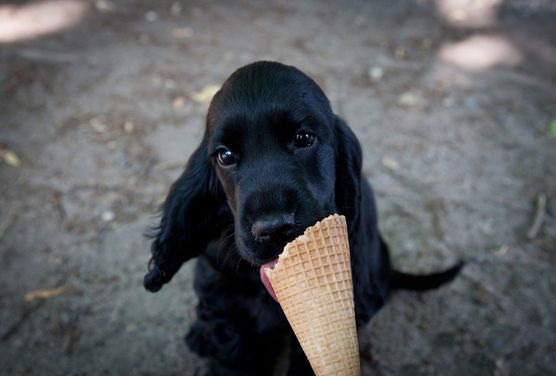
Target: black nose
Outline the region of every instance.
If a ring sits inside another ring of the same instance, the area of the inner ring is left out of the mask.
[[[262,241],[274,241],[289,240],[293,232],[295,225],[295,218],[294,214],[272,214],[270,215],[266,215],[257,219],[252,226],[252,233],[257,240]]]

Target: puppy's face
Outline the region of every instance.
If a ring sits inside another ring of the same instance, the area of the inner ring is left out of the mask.
[[[286,243],[302,233],[305,228],[335,211],[335,175],[334,116],[326,98],[316,84],[297,69],[274,63],[260,63],[239,70],[228,79],[212,101],[207,118],[207,141],[212,164],[224,190],[235,219],[236,242],[241,256],[252,264],[259,266],[276,258]]]

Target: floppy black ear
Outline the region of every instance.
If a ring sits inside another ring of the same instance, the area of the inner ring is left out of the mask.
[[[210,163],[207,151],[207,144],[205,139],[190,158],[182,175],[174,182],[162,207],[162,215],[160,224],[155,230],[154,239],[151,247],[152,257],[149,262],[148,271],[144,278],[144,285],[146,289],[153,292],[157,291],[174,276],[184,262],[199,255],[206,247],[210,240],[219,233],[219,229],[225,222],[223,218],[229,210],[219,181]]]
[[[349,230],[352,234],[352,230],[358,226],[360,213],[361,195],[361,183],[362,153],[360,145],[354,133],[341,118],[336,117],[335,129],[336,137],[336,184],[335,189],[337,210],[342,214],[345,215]]]

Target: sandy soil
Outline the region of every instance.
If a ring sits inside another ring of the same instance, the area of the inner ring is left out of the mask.
[[[141,284],[149,254],[149,243],[141,236],[201,135],[211,87],[219,84],[236,68],[257,59],[273,59],[297,66],[319,81],[337,112],[345,118],[359,137],[365,153],[364,171],[376,191],[383,232],[391,245],[394,264],[405,271],[424,272],[443,267],[462,257],[469,262],[461,277],[447,287],[425,294],[399,292],[360,334],[364,375],[556,375],[556,102],[556,7],[552,1],[498,1],[411,0],[267,2],[157,1],[63,0],[56,8],[85,4],[85,17],[66,31],[0,45],[0,375],[198,375],[205,362],[189,352],[181,340],[194,316],[195,297],[191,285],[192,263],[187,264],[167,287],[157,294],[146,293]],[[1,2],[0,17],[15,17],[17,11]]]

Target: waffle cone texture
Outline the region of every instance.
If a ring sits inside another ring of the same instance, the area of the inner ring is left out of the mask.
[[[274,269],[265,270],[281,306],[313,369],[317,376],[339,375],[344,376],[360,375],[360,363],[355,318],[349,246],[345,217],[336,214],[328,217],[307,229],[304,234],[286,245]]]

